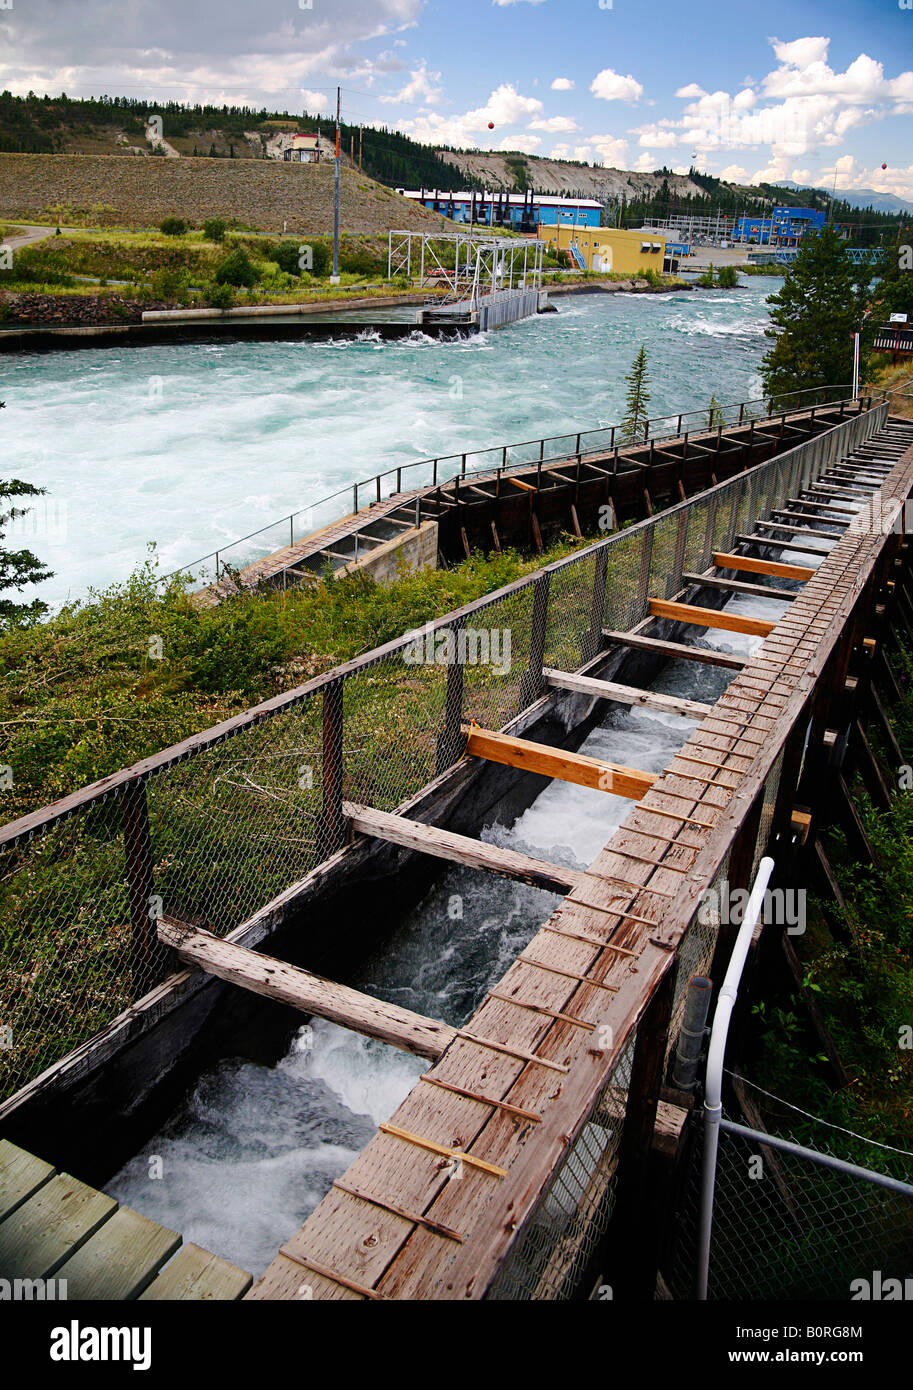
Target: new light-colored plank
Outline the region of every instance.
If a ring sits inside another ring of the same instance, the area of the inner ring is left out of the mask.
[[[468,735],[466,755],[481,757],[500,764],[515,767],[554,779],[574,783],[632,799],[640,799],[655,781],[655,774],[593,758],[586,755],[555,749],[549,746],[471,726],[464,726],[462,731]]]
[[[40,1278],[55,1274],[61,1264],[115,1214],[118,1203],[67,1174],[60,1174],[44,1184],[8,1218],[0,1223],[0,1272],[4,1278]]]
[[[748,556],[716,552],[713,556],[713,564],[720,569],[731,569],[802,581],[807,581],[813,578],[816,573],[815,568],[775,562]]]
[[[650,612],[654,617],[669,619],[707,628],[725,630],[747,635],[767,636],[776,625],[775,621],[751,617],[674,601],[668,601],[651,598],[649,602]]]
[[[331,1021],[414,1054],[436,1060],[456,1036],[456,1031],[447,1025],[315,975],[282,961],[227,942],[207,933],[174,921],[166,916],[158,920],[158,938],[175,950],[181,960],[240,987]]]
[[[252,1275],[225,1260],[191,1243],[183,1246],[175,1257],[139,1296],[140,1301],[233,1301],[242,1298],[253,1282]]]
[[[160,1269],[181,1245],[181,1234],[157,1224],[129,1208],[120,1208],[110,1219],[59,1267],[56,1276],[67,1281],[68,1300],[120,1301],[137,1299],[153,1280]]]
[[[550,686],[631,706],[645,707],[700,720],[710,713],[712,706],[707,704],[657,692],[550,668],[543,668],[543,676]]]
[[[49,1164],[4,1139],[0,1141],[0,1222],[9,1215],[43,1185],[53,1177],[56,1170]]]
[[[343,812],[355,831],[472,868],[487,871],[512,880],[524,882],[551,892],[567,893],[576,883],[581,875],[576,871],[400,816],[353,803],[343,803]]]

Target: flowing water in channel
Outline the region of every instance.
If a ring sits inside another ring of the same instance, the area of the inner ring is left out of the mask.
[[[340,1175],[413,1086],[425,1063],[393,1049],[318,1020],[300,1029],[287,1055],[273,1068],[238,1059],[223,1062],[200,1079],[190,1096],[160,1133],[105,1188],[119,1200],[258,1275]],[[365,963],[350,983],[374,995],[457,1026],[462,1025],[561,900],[554,895],[456,866],[447,871],[374,958]],[[593,861],[632,804],[614,795],[554,781],[510,825],[490,824],[482,838],[550,861],[583,868]],[[660,771],[692,733],[694,721],[656,711],[616,707],[582,745],[583,752],[649,771]],[[666,666],[654,684],[654,689],[713,704],[735,673],[681,659]],[[700,638],[701,644],[748,655],[758,647],[760,639],[712,629]],[[729,611],[776,619],[786,610],[786,602],[739,596],[726,605]],[[149,1179],[149,1158],[157,1154],[163,1161],[163,1178]],[[786,552],[787,562],[807,563],[815,558]]]
[[[17,536],[56,572],[39,595],[53,605],[127,578],[145,558],[147,542],[156,542],[163,574],[375,473],[410,461],[614,424],[624,418],[625,376],[641,343],[648,347],[653,415],[706,408],[712,391],[723,405],[761,394],[758,367],[765,348],[766,298],[781,282],[759,276],[738,289],[646,295],[596,293],[555,298],[558,311],[485,335],[445,343],[418,333],[403,341],[353,340],[213,343],[24,354],[0,359],[3,454],[7,473],[49,490],[17,528]],[[287,530],[277,532],[272,549],[287,542]]]

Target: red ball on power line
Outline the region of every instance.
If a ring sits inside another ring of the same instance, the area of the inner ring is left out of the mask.
[[[882,166],[881,166],[883,170],[886,170],[888,166],[887,165],[886,163],[882,163]]]
[[[489,121],[488,126],[489,130],[493,130],[495,127],[494,128],[494,123],[490,122]]]

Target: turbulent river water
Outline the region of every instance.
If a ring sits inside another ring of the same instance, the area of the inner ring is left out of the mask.
[[[760,278],[735,291],[675,293],[661,296],[583,295],[557,300],[560,312],[473,339],[442,344],[419,335],[401,342],[353,341],[224,344],[30,355],[2,362],[7,472],[50,489],[31,543],[58,571],[41,595],[56,603],[129,576],[152,539],[167,570],[377,470],[413,459],[615,423],[624,415],[625,373],[642,341],[648,348],[654,414],[707,406],[711,390],[723,404],[757,394],[771,281]],[[274,1066],[229,1058],[203,1075],[163,1128],[107,1185],[112,1196],[258,1274],[413,1085],[422,1062],[318,1020],[298,1031],[287,1054]],[[378,996],[457,1025],[463,1023],[559,900],[532,888],[453,867],[350,982]],[[516,820],[488,825],[484,837],[547,860],[583,867],[592,862],[630,804],[611,795],[556,781]],[[616,708],[584,743],[585,752],[659,772],[694,726],[678,716]],[[675,661],[660,676],[656,688],[712,703],[732,673]],[[783,604],[743,598],[730,606],[738,611],[778,617]],[[705,642],[746,653],[758,640],[715,632]]]
[[[649,355],[653,415],[707,406],[712,391],[723,404],[760,394],[759,369],[768,317],[765,299],[780,282],[760,276],[730,291],[697,290],[659,295],[587,294],[555,298],[559,311],[474,338],[444,343],[417,333],[402,341],[350,340],[206,344],[26,354],[0,359],[4,472],[48,489],[16,532],[56,573],[39,594],[54,605],[130,576],[154,541],[165,573],[354,482],[412,460],[617,423],[624,415],[625,375],[642,342]]]
[[[228,1059],[205,1074],[166,1125],[105,1188],[120,1200],[258,1275],[296,1229],[412,1087],[424,1063],[320,1020],[303,1027],[278,1065],[264,1066],[245,1059]],[[375,995],[458,1026],[463,1024],[560,900],[544,892],[460,868],[448,870],[373,959],[363,964],[351,983]],[[505,824],[495,820],[483,832],[484,839],[554,862],[586,868],[627,813],[631,803],[609,794],[553,781],[520,816]],[[655,711],[617,708],[587,738],[580,751],[646,770],[660,771],[693,730],[692,721]],[[733,676],[730,671],[682,660],[669,663],[653,686],[659,690],[712,704]],[[727,604],[728,611],[775,619],[787,608],[784,601],[739,597]],[[718,649],[750,654],[761,639],[712,630],[700,642]],[[150,1179],[150,1157],[162,1159],[162,1178]],[[814,564],[814,556],[785,553],[784,558]]]

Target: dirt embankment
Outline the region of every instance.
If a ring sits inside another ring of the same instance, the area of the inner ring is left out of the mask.
[[[166,216],[177,215],[197,225],[216,215],[261,231],[287,231],[311,236],[332,233],[334,169],[331,164],[307,165],[268,160],[191,158],[163,159],[98,155],[45,155],[0,153],[0,219],[76,222],[88,220],[95,225],[146,227],[157,224]],[[341,170],[341,229],[354,234],[384,233],[397,228],[432,231],[453,225],[352,169]]]
[[[40,324],[48,326],[84,326],[141,323],[143,311],[171,307],[164,301],[139,300],[121,296],[59,295],[25,292],[7,292],[0,295],[0,330],[18,326]]]
[[[654,197],[659,193],[665,177],[673,196],[706,196],[706,191],[685,175],[644,173],[522,155],[528,182],[536,191],[587,197],[600,201],[616,202],[622,198]],[[443,160],[458,167],[466,174],[483,182],[487,188],[515,190],[516,170],[509,163],[511,153],[485,152],[440,151]]]

